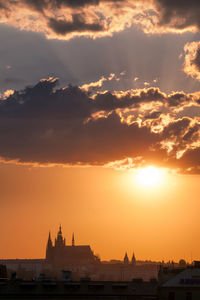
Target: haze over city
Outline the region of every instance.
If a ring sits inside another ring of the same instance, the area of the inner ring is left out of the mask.
[[[60,223],[68,245],[74,232],[77,244],[90,245],[93,251],[103,260],[117,259],[123,260],[125,252],[131,257],[134,252],[138,260],[166,261],[183,259],[189,262],[200,259],[199,221],[200,137],[200,59],[199,6],[198,1],[183,1],[147,0],[48,0],[34,1],[26,0],[6,1],[0,0],[0,192],[1,198],[0,215],[0,259],[29,258],[44,258],[49,229],[55,236]]]

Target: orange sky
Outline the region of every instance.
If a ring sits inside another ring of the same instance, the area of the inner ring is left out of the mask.
[[[200,42],[199,37],[200,25],[198,13],[200,4],[195,0],[185,1],[152,0],[124,0],[40,1],[0,0],[0,28],[1,44],[0,79],[0,258],[44,258],[49,229],[54,238],[61,223],[68,246],[74,231],[76,244],[89,244],[102,260],[123,259],[125,252],[132,258],[133,250],[138,260],[178,260],[182,258],[188,261],[200,259],[199,218],[200,135]],[[160,182],[153,187],[138,183],[136,168],[153,164],[176,169],[180,174],[166,170]]]
[[[30,168],[26,166],[2,165],[0,171],[1,204],[0,217],[1,221],[0,234],[0,258],[40,258],[44,257],[49,228],[54,237],[61,222],[67,243],[70,244],[72,232],[75,232],[75,240],[77,244],[90,244],[95,253],[100,255],[101,259],[122,259],[126,250],[131,258],[133,250],[137,259],[166,260],[178,260],[182,258],[189,260],[200,258],[199,222],[199,175],[165,175],[161,184],[153,188],[145,188],[139,185],[133,173],[126,171],[118,171],[111,169],[93,167],[89,168],[63,168],[59,167],[45,168]]]

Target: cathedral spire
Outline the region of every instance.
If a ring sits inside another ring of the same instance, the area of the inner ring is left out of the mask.
[[[63,238],[61,224],[59,227],[59,230],[57,234],[57,238],[55,240],[55,245],[56,247],[59,246],[57,247],[64,246],[65,246],[65,239]]]
[[[51,234],[49,230],[49,234],[47,244],[47,248],[52,248],[52,243]]]
[[[72,246],[76,246],[75,245],[74,232],[72,235]]]
[[[136,265],[136,260],[134,252],[133,251],[132,260],[131,261],[132,265]]]
[[[129,259],[126,251],[124,258],[124,264],[127,265],[129,264]]]

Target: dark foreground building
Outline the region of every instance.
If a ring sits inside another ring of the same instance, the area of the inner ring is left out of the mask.
[[[184,269],[175,269],[165,268],[159,271],[159,278],[158,299],[161,300],[200,300],[200,262],[194,262],[194,264],[189,266]]]
[[[0,263],[0,279],[7,278],[7,269],[5,265],[1,265]]]
[[[77,299],[83,300],[87,299],[96,300],[107,300],[111,299],[124,300],[156,300],[157,286],[156,282],[120,282],[96,282],[87,280],[76,282],[54,281],[44,281],[46,280],[38,281],[13,281],[11,280],[7,281],[0,281],[0,300],[8,299],[12,300],[17,299],[55,299],[53,300],[62,299]]]

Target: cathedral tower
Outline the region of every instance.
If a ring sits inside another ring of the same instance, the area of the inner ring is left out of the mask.
[[[46,248],[46,259],[49,260],[51,259],[52,250],[53,246],[51,236],[51,234],[49,230],[49,235]]]
[[[124,258],[124,264],[127,265],[129,264],[129,259],[126,251]]]
[[[59,227],[58,235],[57,233],[57,238],[55,240],[55,245],[56,249],[58,247],[64,247],[65,245],[65,239],[63,239],[61,225]]]
[[[74,232],[72,235],[72,241],[71,245],[66,245],[65,240],[63,237],[61,225],[60,224],[59,229],[57,235],[55,239],[55,244],[52,243],[50,232],[49,234],[46,251],[46,259],[48,263],[53,265],[56,266],[60,266],[64,267],[73,265],[77,266],[82,265],[87,265],[99,263],[99,259],[95,256],[89,245],[75,245],[75,243]]]
[[[75,246],[75,241],[74,234],[73,232],[72,239],[72,246]]]
[[[136,259],[134,253],[133,252],[131,263],[134,267],[136,264]]]

